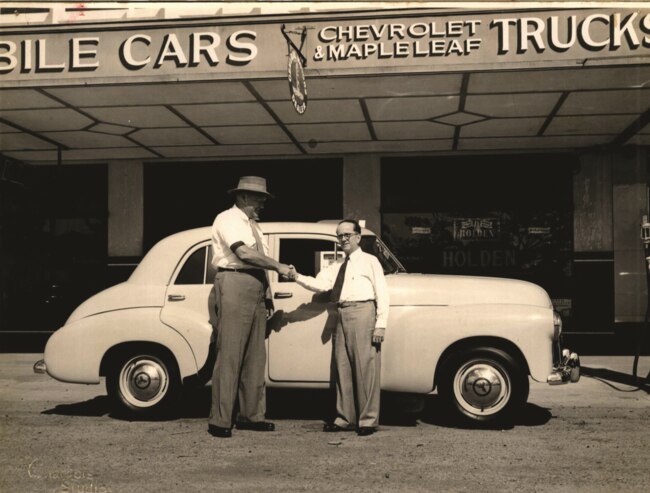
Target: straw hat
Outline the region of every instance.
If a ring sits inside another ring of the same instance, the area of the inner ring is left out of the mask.
[[[239,179],[238,186],[235,188],[228,191],[228,193],[232,193],[240,191],[246,191],[264,194],[272,198],[274,196],[268,192],[267,189],[266,179],[261,177],[253,176],[244,176]]]

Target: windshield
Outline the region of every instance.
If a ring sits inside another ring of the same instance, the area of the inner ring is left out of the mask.
[[[381,241],[379,238],[373,235],[365,235],[361,237],[360,246],[364,252],[374,255],[378,258],[385,274],[393,274],[399,272],[407,272],[394,255],[390,251]]]

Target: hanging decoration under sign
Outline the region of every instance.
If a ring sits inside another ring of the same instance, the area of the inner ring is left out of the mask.
[[[290,46],[288,61],[288,79],[290,90],[291,100],[296,111],[301,115],[305,113],[307,105],[307,89],[302,62],[296,51]]]
[[[281,25],[281,32],[287,42],[288,48],[288,78],[291,100],[296,111],[301,115],[305,113],[307,105],[307,90],[304,72],[304,68],[307,64],[307,60],[302,51],[306,38],[308,28],[304,27],[299,31],[287,31],[285,25]],[[289,36],[289,33],[294,34],[299,34],[301,42],[299,48]]]

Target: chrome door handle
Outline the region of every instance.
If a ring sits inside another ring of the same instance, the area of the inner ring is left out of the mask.
[[[185,296],[184,295],[170,294],[168,296],[168,301],[180,301],[185,300]]]
[[[277,299],[291,298],[293,295],[293,293],[289,292],[277,292],[274,294],[274,298]]]

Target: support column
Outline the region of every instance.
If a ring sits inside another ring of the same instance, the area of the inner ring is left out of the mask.
[[[646,148],[634,147],[613,155],[613,236],[615,267],[615,322],[640,322],[644,320],[647,300],[646,278],[643,247],[640,237],[640,228],[643,215],[647,215]]]
[[[381,197],[380,178],[380,157],[375,155],[351,155],[344,158],[343,169],[343,213],[345,218],[352,218],[366,221],[366,227],[379,236],[381,233],[381,226],[380,203]]]
[[[572,269],[572,281],[573,285],[571,315],[566,327],[571,332],[612,332],[614,322],[614,299],[615,295],[614,280],[613,228],[612,155],[605,153],[589,153],[580,156],[578,169],[573,177],[573,200],[574,204],[573,223],[574,251]]]
[[[139,161],[116,161],[108,163],[108,257],[142,257],[143,250],[143,163]]]

